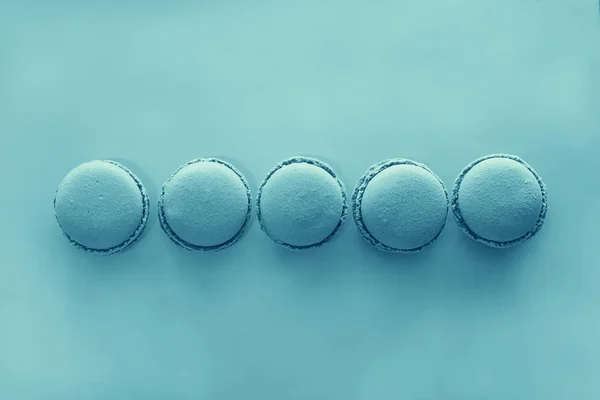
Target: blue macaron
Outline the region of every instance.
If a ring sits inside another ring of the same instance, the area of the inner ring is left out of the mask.
[[[535,236],[540,230],[545,220],[548,208],[546,186],[535,170],[522,159],[517,156],[505,154],[492,154],[477,159],[464,168],[455,181],[451,203],[455,221],[469,237],[488,246],[502,248],[515,246]]]
[[[158,203],[158,215],[160,224],[163,230],[174,243],[188,250],[205,251],[223,250],[237,242],[243,235],[250,221],[252,206],[252,197],[247,181],[241,172],[228,162],[215,158],[199,158],[182,165],[163,185]]]
[[[149,199],[146,190],[141,182],[129,169],[117,162],[110,160],[95,160],[78,165],[67,174],[59,185],[54,197],[54,207],[55,217],[64,234],[75,247],[88,252],[101,255],[113,254],[127,249],[137,241],[146,226],[149,213]]]
[[[267,174],[259,188],[257,195],[257,215],[262,231],[276,243],[292,250],[303,250],[314,249],[332,241],[338,234],[345,221],[348,209],[345,187],[331,167],[322,161],[307,157],[291,157],[279,163]]]
[[[397,253],[413,253],[421,251],[433,244],[440,235],[446,223],[449,206],[448,196],[444,185],[437,175],[425,165],[411,160],[396,158],[382,161],[369,168],[356,184],[352,198],[352,208],[354,220],[363,238],[374,247],[383,251]]]

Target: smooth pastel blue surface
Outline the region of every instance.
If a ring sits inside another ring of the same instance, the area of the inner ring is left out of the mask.
[[[383,400],[555,400],[600,398],[600,289],[598,150],[600,143],[600,29],[596,0],[316,1],[95,1],[0,1],[0,146],[2,231],[0,269],[0,399],[114,399]],[[198,157],[220,157],[241,168],[254,193],[261,178],[280,160],[293,155],[315,156],[329,163],[350,188],[372,164],[387,158],[403,157],[426,163],[450,187],[463,166],[490,152],[516,154],[531,164],[546,182],[551,206],[545,225],[536,238],[514,249],[491,249],[468,239],[451,220],[434,247],[414,255],[384,254],[367,245],[350,222],[332,244],[310,253],[294,253],[273,244],[253,219],[247,237],[223,253],[191,253],[172,245],[152,217],[141,241],[124,254],[100,259],[75,250],[62,236],[52,213],[52,198],[59,181],[73,166],[91,159],[112,158],[131,168],[144,182],[151,197],[154,216],[159,187],[183,162]]]

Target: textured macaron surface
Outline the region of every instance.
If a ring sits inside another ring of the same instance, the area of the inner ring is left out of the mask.
[[[545,186],[537,174],[522,160],[515,156],[505,155],[490,155],[477,160],[465,168],[456,180],[453,196],[453,208],[457,222],[470,236],[489,245],[498,247],[514,245],[536,233],[542,225],[547,207]]]
[[[436,175],[423,165],[409,160],[395,159],[373,165],[358,183],[353,196],[353,206],[355,221],[365,239],[380,250],[395,252],[412,252],[421,250],[436,239],[445,225],[448,212],[448,200],[447,193],[442,183]]]
[[[111,253],[122,249],[135,240],[145,226],[148,212],[148,198],[142,185],[124,166],[112,161],[96,160],[79,165],[68,173],[61,182],[55,195],[54,204],[55,216],[63,231],[73,243],[86,250]]]
[[[159,217],[163,226],[171,238],[177,243],[189,249],[199,249],[217,247],[227,244],[240,235],[250,216],[251,196],[246,182],[242,175],[231,165],[223,161],[215,159],[198,159],[190,162],[180,168],[163,186],[161,197],[159,201]]]
[[[267,177],[262,184],[259,192],[258,201],[259,220],[262,228],[273,240],[280,244],[293,248],[306,248],[319,246],[332,239],[344,221],[347,208],[345,189],[329,167],[320,161],[306,158],[294,158],[279,164]]]

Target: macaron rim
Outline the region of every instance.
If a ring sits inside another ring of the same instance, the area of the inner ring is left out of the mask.
[[[129,169],[120,163],[112,160],[103,159],[101,160],[93,160],[80,164],[69,171],[70,172],[83,165],[94,162],[101,162],[113,165],[125,171],[132,179],[140,192],[142,199],[142,216],[136,230],[123,242],[117,245],[107,249],[97,249],[88,247],[76,241],[68,234],[60,223],[59,218],[56,212],[56,206],[57,196],[63,182],[61,182],[55,192],[53,203],[55,218],[63,233],[72,245],[79,249],[92,254],[106,256],[118,253],[126,250],[138,241],[146,226],[148,221],[150,205],[149,197],[146,188],[138,177]]]
[[[157,212],[160,226],[165,233],[173,243],[189,251],[219,251],[231,246],[241,239],[247,228],[252,214],[252,196],[250,188],[246,179],[242,173],[235,167],[231,164],[221,159],[209,157],[197,158],[189,161],[179,167],[165,182],[162,186],[157,205]],[[245,188],[248,201],[245,220],[240,228],[231,238],[224,242],[216,245],[208,246],[202,246],[193,244],[181,238],[173,231],[168,222],[164,210],[164,204],[165,188],[177,174],[191,165],[202,162],[209,162],[221,164],[236,174],[240,179]]]
[[[479,158],[467,165],[461,172],[456,179],[453,188],[451,205],[455,221],[464,233],[472,239],[480,243],[497,248],[506,248],[515,246],[535,236],[540,230],[544,223],[548,209],[547,196],[547,189],[545,184],[542,179],[538,174],[526,161],[515,155],[498,153],[487,155]],[[459,193],[460,187],[464,178],[471,169],[482,162],[494,158],[503,158],[512,160],[518,162],[530,171],[537,181],[540,187],[542,196],[541,201],[541,209],[537,220],[534,226],[526,233],[520,237],[509,241],[496,241],[485,238],[473,232],[464,219],[460,210],[459,197]]]
[[[337,237],[346,220],[348,209],[347,195],[345,187],[343,183],[333,169],[326,163],[315,158],[302,156],[294,156],[283,160],[270,170],[258,188],[256,200],[256,206],[257,218],[262,231],[272,240],[276,243],[289,249],[301,251],[314,249],[322,246],[330,242]],[[340,190],[342,198],[342,210],[337,225],[327,237],[318,242],[307,245],[294,245],[283,241],[273,236],[268,230],[263,221],[261,206],[262,190],[272,176],[276,172],[284,167],[296,163],[306,163],[320,168],[329,174],[336,182]]]
[[[426,165],[412,160],[401,158],[394,158],[381,161],[371,166],[362,176],[358,181],[354,189],[352,197],[352,208],[354,221],[362,237],[371,245],[377,249],[385,252],[406,254],[415,253],[422,251],[434,244],[440,236],[446,225],[449,211],[449,196],[443,181]],[[386,169],[397,165],[412,165],[423,169],[434,177],[440,184],[446,200],[446,209],[443,223],[436,235],[428,242],[418,247],[409,249],[405,249],[389,246],[376,239],[366,226],[362,217],[362,200],[366,189],[371,180],[377,175]]]

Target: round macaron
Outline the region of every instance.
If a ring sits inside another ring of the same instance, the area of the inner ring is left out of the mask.
[[[240,171],[230,164],[217,158],[199,158],[182,165],[164,184],[158,202],[158,216],[162,229],[173,242],[187,250],[208,251],[222,250],[236,243],[242,236],[250,220],[252,204],[251,194],[247,181]]]
[[[95,160],[78,165],[66,175],[58,187],[54,199],[54,210],[56,219],[64,234],[74,246],[85,251],[101,255],[107,255],[122,251],[134,244],[146,226],[149,212],[149,200],[146,190],[139,179],[126,167],[114,161],[108,160]]]
[[[275,242],[292,250],[306,250],[322,246],[336,237],[346,218],[348,205],[344,186],[330,166],[317,159],[305,157],[292,157],[281,162],[268,173],[259,188],[257,196],[257,214],[261,229]]]
[[[354,220],[363,238],[374,247],[382,251],[398,253],[411,253],[418,252],[428,247],[438,238],[446,223],[449,205],[447,192],[442,182],[436,174],[426,166],[420,163],[405,159],[390,159],[378,163],[369,168],[356,184],[352,198],[352,207]]]
[[[517,245],[534,236],[542,227],[547,211],[547,194],[546,187],[539,175],[527,163],[517,156],[504,154],[493,154],[478,159],[466,166],[455,181],[452,198],[452,209],[456,222],[468,236],[477,241],[492,247],[509,247]]]

